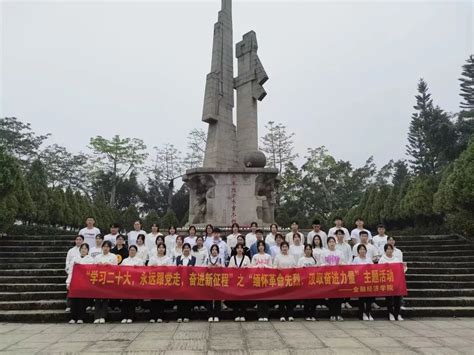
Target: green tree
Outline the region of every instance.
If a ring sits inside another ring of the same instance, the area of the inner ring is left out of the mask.
[[[61,190],[59,189],[50,188],[48,191],[48,214],[49,224],[56,226],[64,224],[64,212],[65,208],[64,201],[61,195]]]
[[[19,208],[15,193],[19,185],[21,177],[20,169],[16,159],[9,155],[4,149],[0,147],[0,167],[1,165],[0,174],[0,231],[6,231],[15,221],[15,217]]]
[[[133,230],[133,226],[135,221],[139,219],[139,213],[136,207],[132,205],[130,205],[122,214],[120,219],[120,223],[121,227],[128,231]]]
[[[430,176],[418,176],[412,181],[407,190],[406,194],[401,202],[402,215],[407,216],[412,216],[416,224],[420,226],[432,225],[438,223],[439,217],[435,213],[433,207],[433,198],[438,186],[438,181],[436,177]]]
[[[188,134],[187,141],[187,146],[188,152],[183,160],[184,166],[188,169],[202,167],[204,159],[205,153],[207,136],[205,131],[201,129],[194,129]]]
[[[32,221],[39,224],[50,224],[49,213],[48,189],[47,184],[47,177],[44,166],[39,159],[36,159],[31,165],[26,177],[26,181],[28,186],[30,195],[35,206],[34,213]]]
[[[151,229],[152,224],[158,224],[158,226],[160,222],[160,218],[157,212],[153,209],[151,209],[148,213],[144,219],[143,227],[145,231],[150,231]]]
[[[178,220],[173,210],[169,209],[163,217],[161,218],[160,223],[160,224],[163,228],[163,230],[167,229],[171,226],[178,226],[179,221]]]
[[[459,77],[461,91],[460,95],[463,100],[460,104],[461,108],[467,111],[474,111],[474,55],[471,54],[462,67],[461,79]]]
[[[90,139],[90,146],[97,158],[95,165],[97,170],[101,171],[110,172],[112,176],[109,206],[115,207],[116,189],[121,180],[126,177],[128,173],[141,166],[149,154],[143,151],[147,148],[141,139],[133,138],[125,138],[115,135],[112,139],[108,140],[100,136]]]
[[[269,121],[265,127],[267,132],[261,139],[261,144],[260,148],[265,154],[267,158],[267,166],[278,169],[280,174],[282,174],[284,169],[288,163],[292,163],[298,155],[293,152],[294,148],[294,133],[289,133],[287,127],[280,123],[276,125],[274,121]]]

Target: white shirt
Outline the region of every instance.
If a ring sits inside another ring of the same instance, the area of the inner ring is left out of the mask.
[[[145,246],[147,247],[149,254],[152,250],[156,249],[156,238],[159,236],[164,236],[160,233],[158,233],[155,235],[152,233],[150,233],[146,235],[145,242]]]
[[[172,250],[175,248],[176,244],[176,239],[178,235],[176,234],[172,235],[169,235],[165,236],[165,242],[167,249],[168,250]]]
[[[287,254],[288,255],[280,254],[275,257],[274,264],[274,266],[278,268],[291,268],[296,267],[296,261],[293,255]]]
[[[241,235],[238,233],[236,234],[231,234],[227,236],[226,241],[227,244],[229,248],[234,248],[237,244],[237,239],[238,235]]]
[[[366,256],[365,259],[362,259],[358,256],[356,256],[352,262],[352,264],[357,265],[369,264],[373,264],[373,263],[372,259],[371,259]]]
[[[230,258],[229,265],[229,267],[239,268],[240,267],[249,267],[251,263],[251,262],[248,256],[244,255],[243,254],[243,258],[238,256],[239,255],[234,255],[234,256]]]
[[[72,263],[71,262],[70,272],[67,277],[66,281],[66,285],[69,286],[72,279],[74,264],[94,264],[94,259],[89,255],[84,256],[86,257],[80,257],[82,256],[79,255],[75,256]]]
[[[189,262],[190,264],[191,259],[191,255],[189,256],[182,256],[181,261],[182,259],[182,265],[184,266],[188,266]]]
[[[245,236],[245,240],[246,246],[250,248],[250,246],[254,244],[257,240],[256,234],[251,232]]]
[[[147,234],[145,231],[141,230],[140,231],[132,230],[134,231],[130,231],[127,235],[128,239],[128,246],[136,245],[137,236],[140,234],[142,234],[145,236],[145,240]]]
[[[393,255],[401,261],[399,262],[403,262],[403,252],[399,249],[395,247],[394,246]],[[385,252],[382,253],[382,254],[383,255]]]
[[[86,227],[79,231],[79,235],[82,235],[84,238],[84,242],[88,244],[90,247],[94,245],[95,245],[95,239],[96,235],[100,234],[100,230],[98,228],[94,227],[90,229]]]
[[[178,249],[176,246],[171,250],[169,252],[169,256],[172,258],[173,262],[176,262],[177,257],[181,255],[182,255],[182,248]],[[168,255],[168,251],[167,249],[167,253]]]
[[[297,267],[309,267],[316,266],[317,264],[317,262],[314,257],[310,257],[302,256],[298,261]]]
[[[100,254],[102,254],[102,248],[100,247],[95,246],[93,247],[89,250],[89,255],[93,258],[97,257]]]
[[[169,266],[174,265],[174,264],[171,258],[165,255],[163,256],[152,256],[149,261],[148,266]]]
[[[223,262],[227,259],[228,253],[228,248],[226,242],[221,239],[217,240],[213,238],[209,238],[205,241],[204,245],[207,249],[209,254],[211,249],[211,248],[214,244],[218,246],[219,248],[219,256]]]
[[[400,263],[401,261],[396,257],[394,255],[390,258],[385,254],[379,259],[378,264],[391,263]]]
[[[351,246],[346,242],[345,241],[342,243],[336,242],[336,247],[335,245],[336,250],[340,250],[343,255],[344,259],[344,264],[349,265],[347,264],[351,264],[353,258]]]
[[[149,259],[149,255],[147,247],[144,245],[136,245],[137,249],[137,254],[136,256],[144,261],[144,262]]]
[[[74,247],[69,249],[67,253],[67,255],[65,263],[65,269],[68,274],[70,273],[71,266],[76,256],[80,256],[80,247],[74,246]]]
[[[196,259],[195,267],[196,266],[204,266],[207,258],[208,252],[206,248],[206,247],[203,246],[200,250],[199,248],[198,251],[192,251],[192,257],[193,255]]]
[[[290,245],[289,251],[288,253],[294,257],[295,263],[304,255],[304,245],[300,245],[298,246],[294,245]]]
[[[355,244],[360,243],[360,238],[359,233],[362,231],[366,231],[368,234],[368,239],[369,241],[373,239],[372,235],[370,231],[364,228],[365,229],[360,230],[357,228],[356,228],[351,231],[351,239],[355,239]]]
[[[281,251],[280,246],[276,245],[270,247],[270,253],[273,259],[275,259],[275,257],[281,253]]]
[[[322,257],[324,250],[327,250],[324,248],[313,248],[313,256],[316,260],[318,265],[322,265],[323,264]]]
[[[121,266],[143,266],[144,264],[144,260],[137,256],[133,257],[132,257],[128,256],[130,257],[125,258],[120,265]]]
[[[191,248],[195,245],[196,245],[196,238],[198,237],[194,236],[188,236],[184,239],[184,243],[182,244],[186,243],[190,244]]]
[[[367,250],[367,257],[371,259],[378,255],[378,249],[373,245],[369,243],[368,243],[365,245]],[[361,243],[358,243],[354,245],[352,251],[353,256],[358,256],[358,254],[357,249],[360,244]]]
[[[293,236],[295,233],[291,231],[292,232],[287,233],[285,237],[286,242],[288,242],[290,246],[294,244],[293,241]],[[301,244],[302,246],[305,242],[304,234],[300,232],[296,232],[300,235],[301,240]]]
[[[108,234],[104,237],[104,241],[110,241],[112,243],[112,247],[115,247],[116,243],[116,239],[119,234],[119,233],[115,234]]]
[[[270,255],[265,253],[266,254],[262,254],[258,253],[258,254],[253,255],[251,264],[254,266],[259,267],[272,267],[272,259]]]
[[[384,254],[384,247],[387,243],[388,237],[387,235],[381,236],[378,233],[377,235],[373,237],[372,242],[374,246],[378,249],[378,255],[380,255],[380,256]]]
[[[269,233],[265,238],[265,243],[267,243],[270,248],[271,248],[271,247],[276,245],[275,238],[275,236],[271,233]]]
[[[222,260],[219,256],[211,256],[209,255],[206,260],[205,264],[208,266],[224,266],[224,264]]]
[[[347,228],[343,227],[335,227],[337,226],[330,228],[328,232],[328,237],[332,237],[336,238],[336,234],[335,236],[336,231],[340,229],[343,230],[345,237],[344,239],[347,241],[351,240],[351,237]],[[327,245],[326,246],[327,248]]]
[[[117,256],[114,254],[110,252],[106,255],[102,254],[100,254],[94,259],[94,263],[96,264],[105,265],[118,265],[118,263]]]
[[[324,249],[322,255],[322,265],[343,265],[344,263],[344,258],[341,251],[339,250],[334,250],[332,251],[328,249]]]
[[[307,240],[306,243],[311,245],[312,247],[313,245],[313,240],[315,235],[319,235],[322,241],[322,246],[325,248],[327,248],[327,240],[328,236],[325,232],[321,230],[317,232],[316,232],[313,230],[309,232],[307,236]]]

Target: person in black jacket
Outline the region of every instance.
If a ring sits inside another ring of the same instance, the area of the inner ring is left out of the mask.
[[[196,262],[196,258],[191,255],[191,245],[188,243],[184,243],[182,249],[182,255],[179,255],[176,259],[176,265],[185,267],[190,266],[195,266]],[[189,322],[190,314],[190,310],[192,306],[192,302],[187,300],[182,300],[177,303],[177,323],[185,322],[183,323]]]
[[[250,261],[251,259],[251,255],[250,250],[245,244],[245,238],[243,235],[239,235],[237,238],[237,245],[240,244],[242,244],[244,250],[243,254],[249,257]],[[231,251],[231,257],[237,255],[236,247],[233,247]]]

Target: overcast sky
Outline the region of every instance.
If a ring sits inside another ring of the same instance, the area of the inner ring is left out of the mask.
[[[391,159],[404,158],[407,131],[419,77],[427,79],[435,102],[448,111],[457,111],[460,99],[458,79],[462,64],[473,51],[473,2],[432,2],[384,1],[358,2],[233,1],[234,43],[248,30],[256,30],[259,46],[259,56],[270,78],[265,87],[268,95],[259,105],[259,133],[263,134],[265,122],[271,120],[285,124],[295,135],[297,152],[304,156],[307,147],[326,146],[335,157],[360,165],[372,154],[379,167]],[[184,150],[187,133],[193,128],[208,128],[201,120],[205,79],[210,67],[213,28],[221,0],[206,1],[88,2],[1,2],[1,116],[13,116],[30,123],[36,132],[52,134],[51,142],[63,145],[73,151],[85,150],[91,136],[100,135],[110,137],[115,134],[142,138],[149,147],[169,142]]]

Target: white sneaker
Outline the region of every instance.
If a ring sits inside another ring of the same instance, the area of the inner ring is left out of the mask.
[[[349,302],[345,302],[347,303],[345,304],[347,309],[352,309],[352,307]]]
[[[214,322],[219,322],[219,317],[214,317]]]
[[[100,319],[100,324],[105,324],[105,319],[103,318]]]
[[[380,309],[381,308],[377,303],[373,302],[372,304],[372,308],[376,309]]]
[[[188,323],[189,321],[189,319],[188,318],[184,318],[183,321],[184,323]]]
[[[234,321],[236,322],[240,322],[241,321],[240,317],[235,317]]]
[[[336,317],[335,316],[331,316],[330,319],[330,321],[336,321]]]
[[[268,322],[269,321],[268,318],[263,318],[263,319],[264,322]]]
[[[83,324],[83,320],[77,320],[77,322],[75,323],[79,324]]]
[[[245,317],[240,317],[240,321],[243,322],[247,321],[246,320]]]
[[[200,306],[200,310],[203,311],[207,311],[207,308],[204,306]]]
[[[161,323],[164,321],[160,318],[158,318],[157,321],[157,323]]]
[[[311,317],[306,317],[305,320],[307,321],[311,321],[312,320]]]
[[[311,317],[311,321],[316,321],[316,318],[315,317]]]
[[[259,323],[260,322],[263,322],[264,320],[264,318],[258,318]]]
[[[199,306],[194,306],[193,310],[194,308],[194,311],[199,311]]]
[[[69,322],[69,324],[74,324],[77,322],[75,320],[71,319]]]
[[[374,319],[370,313],[369,316],[369,321],[374,321]]]
[[[327,306],[325,305],[321,305],[322,310],[323,309],[327,309]]]
[[[70,306],[69,308],[68,306],[65,310],[65,312],[70,312],[71,310]]]
[[[182,323],[182,318],[178,318],[177,321],[177,323]]]
[[[86,309],[86,311],[91,311],[92,309],[92,307],[91,306],[87,306]]]
[[[341,309],[344,309],[345,307],[345,303],[342,303],[341,305]]]
[[[337,316],[337,321],[344,321],[343,317],[341,316]]]
[[[288,321],[293,322],[294,320],[294,318],[292,317],[288,317]]]
[[[132,319],[127,319],[127,323],[129,324],[134,322],[133,321]]]
[[[149,322],[151,323],[155,323],[155,320],[154,319],[150,319]]]
[[[177,305],[174,305],[173,308],[173,310],[177,310]]]
[[[277,303],[274,307],[274,309],[279,309],[279,305]]]
[[[404,320],[401,315],[398,315],[398,321],[403,321]]]
[[[401,306],[400,309],[402,310],[406,310],[406,307],[405,306]]]
[[[123,324],[127,323],[127,319],[122,319],[121,323]]]
[[[316,308],[316,309],[320,309],[323,307],[321,305],[317,305]]]
[[[283,317],[281,317],[280,320],[280,322],[284,322],[287,320]]]
[[[95,319],[93,323],[95,324],[99,324],[100,323],[100,319]]]
[[[389,320],[391,321],[395,321],[396,320],[393,314],[391,312],[389,315]]]
[[[209,317],[208,320],[208,322],[213,322],[214,321],[213,317]]]
[[[369,318],[364,312],[363,317],[363,321],[368,321],[369,319]]]
[[[301,309],[301,305],[297,304],[296,307],[296,309]]]

